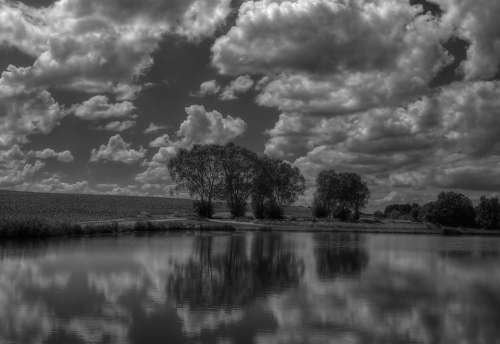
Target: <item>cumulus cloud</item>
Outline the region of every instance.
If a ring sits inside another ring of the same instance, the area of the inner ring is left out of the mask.
[[[97,149],[92,149],[91,154],[90,161],[93,162],[104,161],[121,162],[127,164],[131,164],[135,163],[144,158],[146,151],[145,149],[141,147],[137,150],[130,148],[131,144],[124,141],[122,137],[118,133],[110,138],[107,144],[101,146]]]
[[[39,171],[45,167],[45,163],[39,160],[31,161],[17,144],[6,150],[0,150],[0,187],[12,187],[23,183],[32,179]]]
[[[199,89],[195,94],[195,96],[203,97],[217,94],[220,90],[220,87],[216,80],[207,80],[209,81],[202,82]]]
[[[71,152],[67,150],[61,152],[57,152],[51,148],[35,151],[24,152],[19,145],[16,144],[8,149],[0,150],[0,187],[6,187],[18,190],[41,191],[49,191],[45,182],[36,179],[45,166],[43,160],[52,159],[56,159],[61,162],[67,163],[72,162],[74,158]],[[60,183],[60,188],[66,187],[64,183]]]
[[[76,117],[85,120],[97,120],[115,118],[131,117],[136,109],[134,105],[131,102],[127,101],[116,103],[110,103],[107,96],[99,95],[93,97],[79,105],[74,106],[73,110]]]
[[[73,90],[94,94],[110,93],[122,101],[134,99],[144,86],[138,80],[153,63],[152,54],[157,48],[165,34],[174,33],[194,41],[212,35],[230,12],[230,0],[176,0],[172,1],[152,0],[135,2],[84,0],[60,0],[47,7],[34,8],[18,2],[0,0],[0,44],[14,47],[33,57],[35,61],[32,65],[22,67],[11,65],[0,75],[0,144],[24,143],[28,135],[39,132],[48,133],[59,123],[63,113],[48,91],[54,89]],[[107,98],[99,96],[83,104],[76,113],[80,118],[118,117],[132,111],[133,105],[128,102],[109,104]],[[90,107],[91,113],[84,107]]]
[[[179,145],[183,147],[190,147],[195,144],[224,144],[241,135],[246,129],[246,122],[240,118],[234,118],[229,115],[225,117],[219,112],[215,110],[211,111],[207,111],[203,105],[192,105],[185,108],[187,114],[187,118],[180,125],[177,135],[180,139]]]
[[[5,147],[16,143],[21,144],[28,142],[28,136],[32,134],[49,134],[60,122],[65,117],[67,113],[52,97],[47,91],[36,91],[30,92],[4,87],[0,78],[0,147]]]
[[[480,0],[476,1],[436,0],[431,1],[437,3],[442,7],[444,14],[442,20],[445,25],[455,29],[456,34],[470,43],[467,52],[467,59],[462,63],[462,68],[466,78],[470,80],[487,79],[494,77],[499,71],[500,66],[498,62],[500,58],[500,37],[498,33],[500,30],[500,24],[497,19],[500,14],[500,3],[496,1]]]
[[[500,138],[498,118],[500,103],[497,96],[500,86],[498,81],[486,82],[460,82],[444,87],[433,95],[426,96],[403,107],[373,109],[347,116],[333,117],[314,117],[298,114],[282,114],[275,127],[268,132],[269,138],[265,150],[266,154],[295,161],[311,182],[321,169],[329,168],[360,173],[370,179],[378,180],[379,185],[419,189],[426,186],[483,190],[489,185],[491,190],[498,187],[493,177],[500,157]],[[466,185],[467,178],[471,182]]]
[[[249,75],[240,76],[234,80],[226,87],[224,89],[220,96],[221,100],[232,100],[237,99],[237,96],[244,93],[248,91],[253,87],[254,83],[253,79]]]
[[[126,120],[128,121],[113,121],[106,124],[102,126],[98,127],[98,129],[103,130],[117,132],[122,132],[127,130],[135,126],[136,122],[137,121]]]
[[[37,57],[33,66],[22,68],[12,68],[9,77],[14,81],[23,83],[28,87],[68,87],[87,92],[116,92],[125,85],[135,85],[134,79],[152,64],[151,54],[156,48],[163,35],[169,32],[174,32],[192,39],[212,35],[219,24],[223,22],[230,10],[229,0],[158,1],[152,0],[133,3],[125,3],[118,1],[95,1],[70,0],[57,2],[48,8],[35,9],[22,5],[18,6],[2,1],[7,13],[4,25],[12,28],[2,37],[3,41]],[[36,49],[26,49],[33,43]],[[23,35],[24,40],[16,39]]]
[[[267,84],[261,85],[263,89],[258,99],[259,104],[279,108],[283,111],[322,112],[339,113],[358,110],[375,105],[387,104],[411,97],[426,90],[428,84],[440,70],[453,60],[440,44],[450,35],[435,18],[428,14],[422,15],[420,8],[401,1],[357,1],[347,2],[298,0],[294,1],[263,0],[246,2],[241,6],[235,26],[225,35],[217,39],[212,49],[214,64],[222,74],[263,74],[268,76]]]
[[[171,182],[166,163],[177,153],[178,149],[183,148],[189,149],[196,144],[225,144],[243,134],[246,129],[246,122],[240,118],[235,118],[229,115],[225,116],[216,110],[208,111],[201,105],[193,105],[185,108],[187,116],[180,126],[176,134],[177,138],[172,138],[167,134],[158,137],[154,140],[150,142],[150,146],[159,148],[151,160],[144,163],[147,169],[140,173],[136,177],[136,181],[143,183]]]
[[[149,146],[155,148],[164,147],[172,145],[172,142],[168,134],[164,134],[164,135],[157,137],[157,138],[150,142]]]
[[[88,181],[84,181],[68,182],[63,180],[60,176],[56,175],[49,176],[50,177],[35,181],[36,182],[26,183],[26,182],[16,186],[14,189],[19,191],[42,192],[72,193],[93,193],[94,191],[89,185]]]
[[[30,150],[29,155],[34,157],[38,159],[47,159],[54,158],[62,162],[70,162],[74,161],[74,158],[72,154],[69,150],[66,150],[61,152],[57,152],[54,150],[49,148],[45,148],[47,149],[36,151],[31,151]]]
[[[146,129],[144,131],[145,134],[148,134],[156,132],[167,128],[167,126],[159,125],[154,123],[150,123]]]

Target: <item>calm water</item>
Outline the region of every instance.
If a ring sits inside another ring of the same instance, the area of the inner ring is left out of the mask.
[[[149,237],[103,238],[18,245],[0,246],[0,343],[138,343],[143,344],[166,343],[381,343],[486,343],[500,343],[500,240],[491,238],[455,238],[391,235],[313,234],[254,234],[200,236],[172,235]]]

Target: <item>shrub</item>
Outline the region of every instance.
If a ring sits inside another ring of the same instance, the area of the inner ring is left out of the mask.
[[[386,218],[385,217],[385,216],[383,212],[379,210],[378,210],[374,213],[374,217],[378,219]]]
[[[198,216],[206,218],[211,218],[213,215],[214,211],[212,202],[198,200],[193,202],[193,205],[194,211]]]

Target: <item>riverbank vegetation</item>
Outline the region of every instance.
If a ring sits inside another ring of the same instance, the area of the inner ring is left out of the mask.
[[[190,150],[182,149],[169,161],[168,166],[172,178],[194,198],[193,207],[196,214],[201,217],[212,218],[214,211],[214,201],[219,200],[225,201],[230,212],[235,217],[241,217],[246,213],[247,203],[250,197],[254,217],[258,219],[268,218],[275,219],[282,219],[284,214],[284,207],[294,203],[305,190],[305,180],[298,168],[284,161],[267,157],[260,157],[248,150],[230,143],[224,146],[211,144],[207,145],[196,145]]]
[[[450,191],[440,193],[435,201],[429,202],[423,205],[415,204],[393,204],[386,207],[383,213],[377,212],[379,218],[386,218],[404,220],[408,220],[416,222],[426,222],[443,226],[488,229],[500,229],[500,204],[497,197],[489,198],[482,196],[476,207],[474,207],[472,200],[460,193]]]
[[[0,219],[0,239],[40,239],[54,237],[76,237],[101,235],[106,236],[113,236],[132,233],[136,235],[156,233],[182,231],[191,231],[195,232],[202,231],[218,231],[231,232],[237,230],[229,224],[211,223],[204,223],[197,221],[186,220],[186,221],[161,222],[141,221],[120,222],[116,221],[105,221],[100,223],[88,224],[81,224],[61,221],[36,218],[12,218],[4,217]]]
[[[321,171],[316,178],[315,191],[310,207],[291,207],[305,191],[305,180],[298,168],[285,161],[258,155],[242,147],[232,144],[226,145],[194,145],[191,150],[181,149],[168,163],[170,174],[180,187],[191,195],[192,199],[95,195],[74,195],[0,191],[0,238],[62,236],[194,229],[233,230],[232,225],[242,228],[250,223],[252,229],[268,227],[289,227],[293,229],[322,227],[358,229],[367,230],[366,226],[377,226],[377,232],[385,226],[388,230],[405,222],[416,224],[410,229],[430,229],[439,231],[439,226],[478,229],[500,229],[500,204],[497,198],[481,197],[476,207],[467,196],[454,192],[441,192],[436,200],[425,204],[393,204],[373,214],[361,214],[371,194],[366,182],[358,174],[341,172],[332,169]],[[218,220],[228,220],[227,224],[209,222],[215,213]]]

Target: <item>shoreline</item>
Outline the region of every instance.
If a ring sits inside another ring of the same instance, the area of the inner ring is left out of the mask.
[[[335,233],[386,234],[428,235],[439,236],[500,236],[500,230],[485,230],[479,229],[442,227],[420,223],[399,223],[395,222],[375,223],[357,223],[314,221],[261,221],[226,219],[196,219],[184,217],[164,217],[143,219],[131,218],[87,221],[75,223],[49,222],[35,219],[19,220],[4,223],[0,225],[0,240],[46,239],[57,237],[85,237],[116,236],[128,234],[143,235],[168,232],[187,233],[216,232],[258,232]]]

